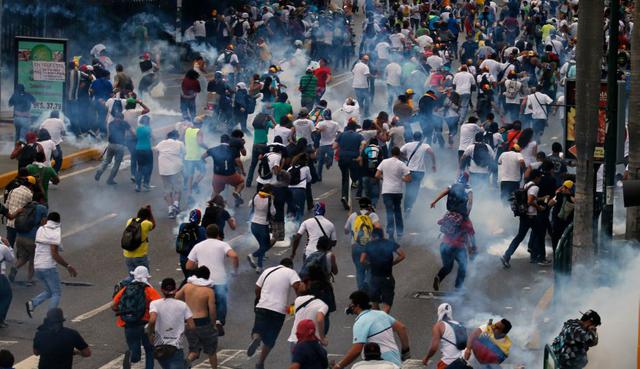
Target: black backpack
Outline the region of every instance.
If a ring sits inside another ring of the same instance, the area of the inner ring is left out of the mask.
[[[447,198],[446,207],[448,211],[458,213],[462,215],[467,215],[467,209],[468,195],[465,189],[465,185],[459,183],[455,183],[450,187]]]
[[[300,276],[302,279],[319,280],[329,281],[331,277],[331,273],[327,261],[327,253],[324,251],[316,251],[305,258],[304,263],[300,271]]]
[[[20,233],[32,231],[31,230],[35,227],[37,222],[36,215],[36,207],[38,203],[33,201],[28,203],[22,208],[22,212],[18,214],[15,218],[14,227],[16,231]]]
[[[443,340],[450,343],[455,346],[459,350],[464,350],[467,345],[467,332],[465,327],[461,323],[445,320],[444,319],[443,323],[450,326],[454,330],[455,342],[452,342],[442,336]]]
[[[187,256],[195,244],[198,242],[198,226],[191,223],[187,223],[182,227],[182,231],[178,233],[176,240],[176,252],[181,255]]]
[[[252,124],[253,128],[256,129],[266,129],[269,116],[266,114],[262,113],[258,113],[254,118]],[[255,99],[251,98],[252,99],[254,104],[254,109],[255,107]]]
[[[137,282],[130,282],[125,288],[120,300],[118,307],[118,312],[125,325],[136,325],[144,323],[143,319],[146,311],[146,306],[147,306],[145,290],[147,286],[145,283]]]
[[[525,185],[524,187],[516,190],[511,196],[510,201],[511,209],[515,217],[526,216],[528,209],[528,196],[527,192],[529,188],[534,185]]]
[[[34,162],[36,158],[38,151],[38,143],[33,143],[31,144],[26,144],[22,149],[18,157],[18,164],[19,168],[25,167]]]
[[[258,174],[261,179],[268,180],[272,178],[273,176],[269,163],[269,154],[265,154],[260,160],[260,162],[258,166]]]
[[[495,149],[494,141],[493,137],[493,133],[486,131],[483,135],[483,140],[482,142],[488,145],[493,149]]]
[[[289,185],[296,185],[302,182],[301,174],[301,170],[302,166],[298,165],[293,165],[288,171],[290,176]]]
[[[489,94],[493,92],[491,83],[488,78],[488,74],[484,73],[482,76],[480,84],[480,88],[484,94]]]
[[[486,144],[482,143],[475,143],[473,153],[473,161],[479,166],[484,167],[488,167],[491,165],[492,159]]]
[[[121,241],[121,245],[122,249],[129,251],[133,251],[140,247],[143,242],[142,235],[142,228],[141,226],[142,220],[136,219],[132,219],[125,229],[122,236]]]
[[[245,105],[245,109],[247,114],[252,114],[255,112],[256,104],[256,98],[247,94],[246,99]]]

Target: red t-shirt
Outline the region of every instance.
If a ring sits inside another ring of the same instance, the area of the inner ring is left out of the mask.
[[[320,88],[326,88],[326,82],[331,73],[331,72],[330,68],[325,66],[326,67],[319,67],[315,69],[313,73],[317,79],[317,86]]]

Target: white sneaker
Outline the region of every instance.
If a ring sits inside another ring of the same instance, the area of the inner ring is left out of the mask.
[[[255,269],[257,268],[257,261],[255,257],[251,254],[249,254],[248,256],[247,254],[247,259],[251,266]]]

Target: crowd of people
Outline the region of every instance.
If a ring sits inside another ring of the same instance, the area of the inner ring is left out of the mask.
[[[544,130],[559,131],[564,101],[563,84],[575,78],[575,52],[579,4],[577,0],[489,1],[343,1],[340,7],[334,3],[285,1],[220,9],[194,21],[183,33],[191,61],[180,85],[179,105],[182,120],[156,144],[151,109],[144,103],[159,80],[159,60],[146,51],[139,59],[142,77],[137,84],[98,47],[91,64],[69,63],[67,121],[57,110],[35,127],[29,119],[34,98],[19,84],[9,102],[13,107],[17,143],[11,157],[18,160],[18,175],[6,188],[2,215],[7,218],[7,234],[0,248],[0,260],[10,265],[8,279],[0,275],[0,326],[4,326],[11,299],[11,283],[25,264],[27,285],[36,277],[45,290],[24,303],[29,316],[48,299],[48,314],[33,343],[42,363],[63,359],[69,369],[74,349],[88,357],[91,349],[78,333],[62,326],[60,264],[72,277],[79,273],[61,256],[61,215],[48,207],[49,184],[58,185],[63,159],[61,144],[68,131],[79,136],[88,133],[107,144],[94,178],[98,182],[108,170],[107,184],[113,186],[127,151],[131,159],[130,177],[136,192],[149,191],[156,162],[169,218],[181,220],[174,243],[183,275],[179,280],[164,278],[158,292],[150,282],[149,237],[158,224],[150,205],[140,208],[124,227],[121,242],[127,275],[115,288],[112,307],[128,344],[123,368],[140,361],[144,349],[146,369],[154,368],[154,358],[163,369],[186,368],[204,353],[213,368],[217,367],[216,350],[226,325],[228,285],[227,262],[237,274],[241,258],[226,240],[225,232],[246,220],[259,247],[246,258],[258,276],[255,286],[255,317],[247,354],[252,357],[261,347],[256,369],[264,368],[288,314],[294,315],[294,326],[287,339],[292,351],[290,369],[348,368],[362,353],[364,359],[352,368],[399,368],[411,355],[408,327],[390,314],[395,296],[394,266],[404,261],[405,217],[428,209],[420,195],[424,179],[438,171],[457,179],[432,198],[431,208],[446,197],[446,213],[439,219],[441,268],[432,279],[435,292],[457,262],[456,293],[464,293],[465,274],[480,252],[471,215],[480,202],[490,200],[519,219],[518,233],[495,264],[511,269],[511,257],[529,232],[528,247],[530,262],[546,268],[554,258],[546,252],[548,232],[554,252],[573,216],[575,178],[561,142],[554,142]],[[468,330],[454,318],[451,304],[440,304],[423,364],[428,365],[440,349],[438,368],[497,367],[509,357],[511,321],[502,318]],[[596,345],[600,315],[590,310],[578,320],[569,320],[551,346],[560,368],[583,368],[589,347]],[[339,360],[329,363],[326,350],[332,313],[344,304],[355,318],[352,345]],[[334,295],[333,277],[339,273],[334,248],[340,226],[350,240],[357,290],[347,297]],[[349,215],[344,226],[335,224],[324,202],[314,202],[314,184],[324,182],[335,160],[340,172],[339,200]],[[627,79],[630,18],[624,16],[620,26],[619,79]],[[286,224],[292,222],[291,254],[269,267],[264,260],[275,243],[287,240]],[[352,78],[350,92],[337,98],[331,84],[337,70]],[[236,219],[223,196],[229,192],[233,207],[249,206],[249,219]],[[211,190],[205,189],[206,161],[212,160]],[[284,85],[285,73],[298,70],[295,86]],[[302,239],[306,239],[300,269],[293,268]],[[12,354],[2,350],[0,367],[11,367]],[[198,209],[200,194],[208,198],[205,210]],[[602,170],[598,171],[600,195],[602,191]],[[64,337],[53,344],[51,336]]]

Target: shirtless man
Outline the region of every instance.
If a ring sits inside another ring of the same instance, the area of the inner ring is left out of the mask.
[[[176,298],[184,301],[191,310],[193,314],[193,318],[196,328],[185,332],[189,346],[188,363],[198,359],[201,351],[208,355],[211,368],[217,369],[217,358],[216,354],[218,341],[218,333],[215,326],[216,319],[215,296],[212,286],[214,281],[209,280],[210,276],[210,271],[206,266],[202,266],[196,269],[195,274],[187,279],[187,283],[177,292]]]

